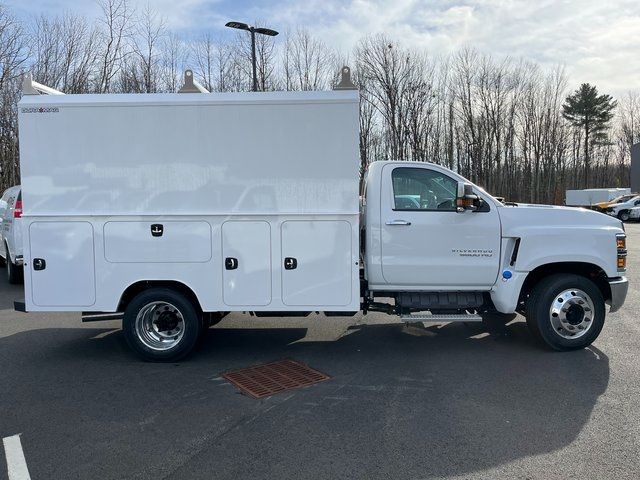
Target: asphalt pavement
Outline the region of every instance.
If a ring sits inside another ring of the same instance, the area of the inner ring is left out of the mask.
[[[591,348],[567,353],[550,352],[534,342],[521,317],[506,325],[452,324],[410,329],[391,318],[377,314],[344,319],[314,315],[306,318],[267,319],[234,313],[210,330],[199,350],[185,361],[171,364],[144,363],[127,349],[118,321],[82,324],[78,314],[26,314],[14,312],[12,301],[23,297],[22,287],[9,285],[0,271],[0,439],[18,436],[31,479],[435,479],[640,479],[640,328],[636,313],[640,305],[640,224],[628,224],[630,293],[623,310],[609,316],[602,334]],[[332,377],[324,383],[259,400],[244,395],[220,376],[222,372],[284,358],[298,359]],[[0,454],[0,479],[8,477],[4,456]]]

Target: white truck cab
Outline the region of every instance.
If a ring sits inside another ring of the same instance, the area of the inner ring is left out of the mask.
[[[134,351],[149,361],[175,360],[188,354],[204,330],[231,311],[253,312],[257,316],[305,315],[318,311],[331,315],[352,315],[357,312],[382,311],[410,322],[480,321],[488,316],[523,313],[532,332],[552,349],[579,349],[593,342],[604,325],[606,303],[612,313],[621,307],[626,297],[626,238],[620,221],[595,212],[564,207],[504,204],[456,173],[435,164],[398,161],[373,162],[365,172],[363,194],[359,196],[358,113],[359,98],[345,66],[338,91],[204,94],[188,70],[181,93],[138,95],[35,95],[39,92],[55,93],[27,79],[19,108],[26,299],[15,307],[27,311],[82,311],[84,321],[122,318],[125,337]]]

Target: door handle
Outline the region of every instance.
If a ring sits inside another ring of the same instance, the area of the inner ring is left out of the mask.
[[[40,258],[34,258],[33,261],[33,269],[36,271],[40,271],[45,269],[46,267],[46,262],[44,259]]]
[[[287,257],[284,260],[284,268],[287,270],[297,269],[297,258]]]
[[[394,219],[396,220],[388,220],[386,223],[386,225],[395,226],[407,226],[411,225],[411,222],[409,221],[398,219]]]
[[[228,256],[225,260],[225,269],[228,270],[234,270],[238,268],[238,262],[237,258],[229,257]]]

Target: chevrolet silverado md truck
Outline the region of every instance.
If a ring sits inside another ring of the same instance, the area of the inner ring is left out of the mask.
[[[147,360],[174,360],[189,354],[203,331],[230,311],[252,312],[258,316],[303,315],[313,312],[347,316],[359,311],[382,311],[410,322],[478,321],[489,315],[523,313],[533,334],[553,350],[582,349],[596,339],[603,327],[607,303],[611,313],[621,308],[627,292],[625,232],[618,219],[583,209],[534,205],[506,205],[452,171],[435,164],[397,161],[371,163],[359,188],[359,97],[346,68],[336,91],[208,94],[185,72],[185,86],[176,94],[141,94],[63,95],[26,78],[19,110],[25,300],[15,307],[27,311],[81,311],[87,320],[122,318],[125,338],[133,350]]]

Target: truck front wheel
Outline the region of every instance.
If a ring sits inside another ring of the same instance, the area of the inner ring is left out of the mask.
[[[626,222],[629,221],[630,217],[630,214],[629,210],[624,210],[618,213],[618,217],[622,222]]]
[[[203,327],[203,323],[199,311],[189,299],[181,293],[167,288],[152,288],[139,294],[130,302],[125,311],[123,321],[123,329],[125,338],[130,348],[145,360],[154,361],[176,361],[188,355],[196,345]]]
[[[528,326],[534,336],[543,341],[546,345],[555,350],[563,351],[583,348],[591,344],[598,336],[603,328],[605,315],[605,303],[601,291],[592,281],[582,276],[570,274],[556,274],[543,279],[534,287],[526,304],[526,318]]]

